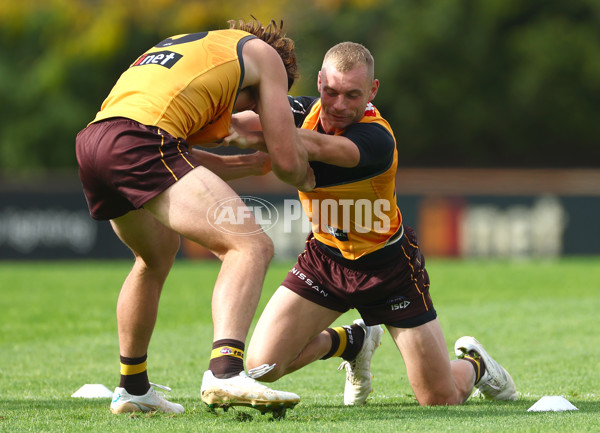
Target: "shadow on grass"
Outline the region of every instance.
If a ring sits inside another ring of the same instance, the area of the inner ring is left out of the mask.
[[[386,420],[391,420],[400,418],[407,419],[413,418],[422,420],[426,418],[431,420],[440,419],[463,419],[467,417],[504,417],[509,418],[519,416],[537,416],[541,412],[526,412],[537,400],[533,399],[523,399],[515,401],[470,401],[464,404],[456,406],[420,406],[415,402],[394,402],[372,403],[364,406],[348,407],[340,405],[322,405],[298,406],[295,412],[300,416],[305,415],[313,410],[318,412],[317,417],[322,420],[326,418],[328,413],[333,419],[347,411],[353,412],[353,416],[365,420],[369,419]],[[600,412],[600,402],[595,401],[570,399],[570,402],[579,410],[567,412],[574,415],[579,414],[596,414]],[[547,414],[554,414],[566,412],[543,412]]]
[[[287,410],[286,420],[299,422],[338,420],[350,416],[363,421],[376,420],[380,421],[401,419],[408,420],[454,420],[467,418],[512,417],[535,416],[541,413],[526,411],[538,400],[532,399],[523,399],[513,402],[470,401],[460,406],[437,406],[423,407],[414,402],[375,402],[362,406],[350,407],[339,404],[320,404],[314,403],[300,404],[293,410]],[[25,399],[23,400],[4,400],[0,406],[0,421],[9,419],[22,414],[36,414],[41,418],[46,410],[55,416],[58,409],[66,417],[77,417],[78,413],[104,413],[109,416],[110,399],[57,399],[47,400]],[[202,402],[197,399],[183,399],[182,403],[186,409],[185,417],[196,416],[204,418],[223,417],[246,422],[261,418],[260,413],[248,408],[233,408],[226,412],[220,410],[215,413],[209,412]],[[569,399],[580,410],[568,412],[572,414],[600,414],[600,402],[594,401]],[[561,413],[565,412],[547,412],[543,414]]]
[[[63,399],[50,399],[46,400],[38,399],[10,400],[5,400],[0,407],[0,412],[11,411],[52,410],[69,408],[78,409],[95,409],[104,407],[108,410],[110,403],[110,399],[76,399],[74,398],[69,400]]]

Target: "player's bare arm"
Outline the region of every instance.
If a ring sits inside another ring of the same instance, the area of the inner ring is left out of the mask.
[[[262,131],[262,126],[258,114],[250,110],[238,112],[233,114],[231,121],[231,123],[243,129],[250,131]]]
[[[252,86],[255,90],[256,102],[256,111],[260,116],[265,142],[271,156],[272,170],[283,181],[305,191],[314,189],[314,175],[308,165],[308,157],[305,149],[301,144],[295,127],[287,98],[287,77],[280,57],[274,49],[260,40],[250,40],[244,46],[243,51],[245,70],[245,75],[242,87]]]
[[[190,153],[199,161],[202,161],[202,165],[226,181],[251,176],[260,176],[268,173],[271,169],[270,156],[262,152],[240,155],[220,155],[193,148]]]
[[[314,161],[318,161],[337,166],[351,168],[357,166],[360,161],[360,151],[354,142],[343,136],[337,136],[324,134],[314,131],[304,129],[300,129],[298,132],[302,142],[308,153],[309,160]]]
[[[243,149],[252,149],[264,152],[268,152],[258,114],[251,111],[245,111],[240,113],[235,113],[232,117],[230,125],[229,135],[223,141],[223,145],[229,146],[230,145]]]
[[[355,143],[346,137],[323,134],[315,131],[300,129],[296,132],[298,132],[300,139],[307,152],[309,161],[318,161],[341,167],[353,167],[357,166],[360,160],[360,152]],[[250,148],[264,151],[268,151],[264,141],[264,137],[260,131],[260,121],[255,113],[249,112],[244,112],[233,115],[232,122],[231,134],[224,140],[227,144],[242,148]]]

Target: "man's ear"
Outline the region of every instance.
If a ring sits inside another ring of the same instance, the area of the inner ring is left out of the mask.
[[[319,95],[321,92],[322,85],[321,78],[321,71],[318,72],[318,77],[317,84]]]
[[[372,84],[369,96],[369,102],[371,102],[375,97],[378,91],[379,85],[379,81],[378,79],[374,79]]]

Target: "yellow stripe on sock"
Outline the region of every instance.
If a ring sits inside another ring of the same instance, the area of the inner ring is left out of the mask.
[[[141,373],[147,370],[147,363],[145,360],[143,363],[134,365],[128,365],[121,363],[121,374],[124,375],[132,375]]]
[[[481,366],[481,360],[469,355],[467,355],[462,359],[466,359],[471,360],[475,368],[475,375],[476,373],[475,384],[477,384],[480,380],[482,375]]]
[[[347,335],[346,330],[342,327],[337,327],[332,330],[336,331],[340,339],[340,343],[338,349],[332,356],[333,357],[338,357],[342,355],[347,346]]]
[[[212,359],[224,356],[230,356],[238,358],[243,360],[244,351],[230,346],[223,346],[212,350],[211,355],[211,359]]]

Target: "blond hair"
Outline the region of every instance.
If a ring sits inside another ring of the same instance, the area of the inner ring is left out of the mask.
[[[323,64],[332,63],[339,72],[346,72],[352,70],[360,65],[366,65],[368,76],[371,82],[374,78],[374,60],[369,50],[364,46],[358,43],[350,42],[341,42],[328,50],[324,57]]]

